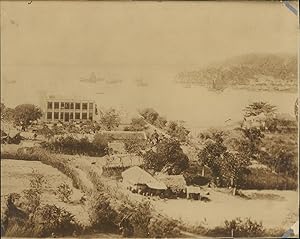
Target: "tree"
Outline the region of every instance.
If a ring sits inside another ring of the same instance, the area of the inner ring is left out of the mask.
[[[223,140],[220,136],[216,136],[218,137],[213,140],[212,138],[208,143],[203,149],[199,152],[198,157],[200,165],[205,165],[210,168],[214,180],[216,181],[217,178],[221,179],[221,161],[223,160],[224,156],[224,155],[227,150],[226,146],[223,144]]]
[[[26,128],[33,123],[32,122],[41,118],[42,114],[42,112],[40,108],[32,104],[23,104],[17,106],[14,111],[15,111],[14,116],[14,120],[16,124],[25,128]]]
[[[144,161],[144,165],[146,169],[150,169],[156,171],[156,172],[160,172],[163,168],[165,164],[165,161],[161,159],[157,153],[152,150],[148,150],[143,156]]]
[[[14,111],[15,113],[14,109],[6,107],[4,103],[1,103],[0,109],[1,115],[1,120],[3,120],[7,122],[12,122],[14,118]]]
[[[214,181],[221,186],[230,186],[234,188],[233,192],[235,195],[235,189],[239,187],[243,184],[244,180],[244,176],[250,172],[247,167],[250,163],[250,158],[242,151],[229,151],[227,147],[225,146],[223,138],[226,137],[222,131],[220,132],[215,132],[209,140],[204,148],[199,152],[198,157],[200,164],[205,165],[211,169],[212,175]],[[243,148],[239,145],[236,145],[237,149],[241,150]],[[236,142],[232,142],[232,144],[236,144]]]
[[[47,204],[37,209],[33,216],[33,226],[35,230],[38,234],[37,237],[50,237],[54,233],[60,236],[68,235],[72,235],[73,231],[80,230],[79,224],[76,221],[74,216],[69,212],[63,208],[58,207],[55,205],[51,205]]]
[[[175,139],[166,139],[165,139],[157,143],[156,148],[156,152],[152,150],[149,151],[144,155],[145,167],[149,169],[153,169],[156,171],[163,171],[169,174],[179,174],[188,168],[188,162],[189,162],[188,158],[181,149],[179,141]]]
[[[154,123],[154,125],[158,127],[159,128],[163,129],[166,125],[167,124],[167,120],[163,117],[162,116],[158,116]]]
[[[264,145],[264,151],[260,151],[261,158],[261,162],[267,165],[274,171],[278,173],[283,174],[286,176],[288,175],[292,177],[296,177],[297,175],[297,149],[295,149],[295,145],[291,144],[287,144],[287,142],[280,138],[278,139],[271,139],[273,140]]]
[[[255,102],[249,105],[242,111],[246,112],[244,113],[244,117],[257,116],[263,113],[267,116],[269,116],[273,115],[276,111],[277,110],[276,107],[266,102],[259,101],[261,102]]]
[[[259,129],[255,128],[245,128],[247,129],[241,128],[241,130],[246,138],[248,140],[241,141],[239,146],[237,149],[241,152],[242,152],[249,157],[255,159],[257,156],[260,150],[261,141],[264,136],[263,132]]]
[[[104,127],[107,130],[111,130],[119,126],[121,121],[120,117],[116,110],[111,108],[105,112],[100,116],[100,122]]]
[[[167,133],[173,137],[174,137],[181,141],[186,141],[186,139],[189,133],[189,131],[183,126],[174,121],[169,121],[166,127],[166,129]]]
[[[293,177],[297,175],[297,165],[295,162],[294,157],[292,153],[282,149],[277,151],[273,158],[273,162],[272,163],[274,168],[276,172],[283,174],[286,176],[289,175]]]
[[[250,162],[249,158],[245,157],[241,154],[237,153],[233,153],[225,152],[223,159],[219,162],[221,162],[221,172],[223,180],[227,185],[227,186],[231,186],[233,189],[233,195],[235,195],[236,189],[240,187],[241,187],[244,182],[244,178],[248,173],[249,175],[250,171],[248,168],[249,164],[250,166]]]
[[[154,109],[151,108],[148,108],[141,110],[140,113],[146,120],[147,121],[151,124],[155,124],[154,123],[157,119],[159,117],[159,113],[154,110]]]

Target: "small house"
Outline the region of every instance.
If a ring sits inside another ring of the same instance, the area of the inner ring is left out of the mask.
[[[21,142],[22,138],[19,131],[15,129],[11,129],[7,132],[2,131],[1,134],[1,143],[14,144],[19,144]]]
[[[164,183],[160,182],[152,176],[149,173],[137,166],[134,166],[122,172],[122,178],[123,182],[127,187],[127,188],[133,192],[139,193],[145,195],[160,195],[163,191],[167,189],[166,185]]]
[[[194,186],[188,186],[187,185],[186,190],[187,199],[190,199],[201,200],[201,196],[200,187]]]
[[[155,178],[159,181],[165,184],[167,188],[171,191],[171,193],[177,196],[185,196],[186,186],[187,188],[186,182],[183,176],[184,175],[174,175],[158,174]]]

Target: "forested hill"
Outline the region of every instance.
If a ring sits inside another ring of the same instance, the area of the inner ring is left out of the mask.
[[[222,90],[228,87],[235,88],[252,90],[275,91],[297,92],[297,59],[296,55],[279,55],[265,54],[261,55],[257,54],[252,54],[250,55],[245,55],[236,57],[219,64],[215,64],[202,69],[185,72],[180,72],[176,77],[176,82],[183,84],[187,87],[194,85],[198,85],[205,86],[213,90]]]

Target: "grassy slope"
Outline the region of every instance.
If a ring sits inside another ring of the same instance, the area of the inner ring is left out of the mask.
[[[30,179],[32,178],[32,171],[33,169],[38,173],[43,175],[46,180],[44,189],[42,193],[42,204],[54,204],[58,206],[62,207],[71,212],[80,223],[88,227],[89,223],[88,214],[84,206],[78,202],[83,194],[80,190],[73,187],[71,179],[56,169],[50,166],[37,161],[9,160],[1,160],[1,198],[11,193],[22,193],[22,191],[29,188]],[[62,183],[66,183],[72,188],[73,192],[71,199],[71,203],[65,203],[60,201],[55,195],[56,188]],[[1,200],[1,205],[4,207],[5,200]]]

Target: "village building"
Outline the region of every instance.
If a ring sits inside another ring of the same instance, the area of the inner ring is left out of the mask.
[[[142,140],[140,141],[147,140],[147,138],[146,133],[143,131],[99,131],[99,134],[103,135],[106,138],[111,142],[123,142],[133,140]]]
[[[22,137],[20,134],[21,132],[15,128],[12,124],[4,122],[1,122],[1,143],[15,144],[19,144],[21,142],[22,138]]]
[[[164,192],[167,188],[165,184],[161,182],[160,182],[152,176],[150,174],[139,167],[138,166],[134,166],[122,172],[122,179],[124,184],[127,188],[133,192],[145,195],[159,195]]]
[[[194,186],[187,186],[186,191],[187,199],[190,199],[201,200],[201,194],[200,187]]]
[[[49,96],[44,99],[42,108],[44,113],[44,121],[49,122],[60,122],[81,121],[85,121],[89,120],[91,121],[95,120],[95,117],[97,113],[97,107],[95,101],[83,99],[67,98],[53,96]]]
[[[147,139],[146,133],[142,131],[100,131],[97,133],[101,135],[110,142],[108,144],[109,150],[109,154],[126,154],[125,143],[132,140],[137,141],[146,141]]]
[[[15,144],[19,144],[21,142],[22,138],[19,131],[16,130],[7,132],[7,133],[1,130],[1,143]]]
[[[107,155],[103,157],[106,163],[103,166],[103,168],[124,168],[122,169],[127,168],[135,166],[139,166],[143,165],[143,158],[134,154],[115,154],[113,155]]]
[[[160,173],[154,177],[159,181],[165,184],[171,194],[175,196],[184,197],[186,196],[186,189],[187,185],[184,177],[182,176],[184,175],[168,175]]]

